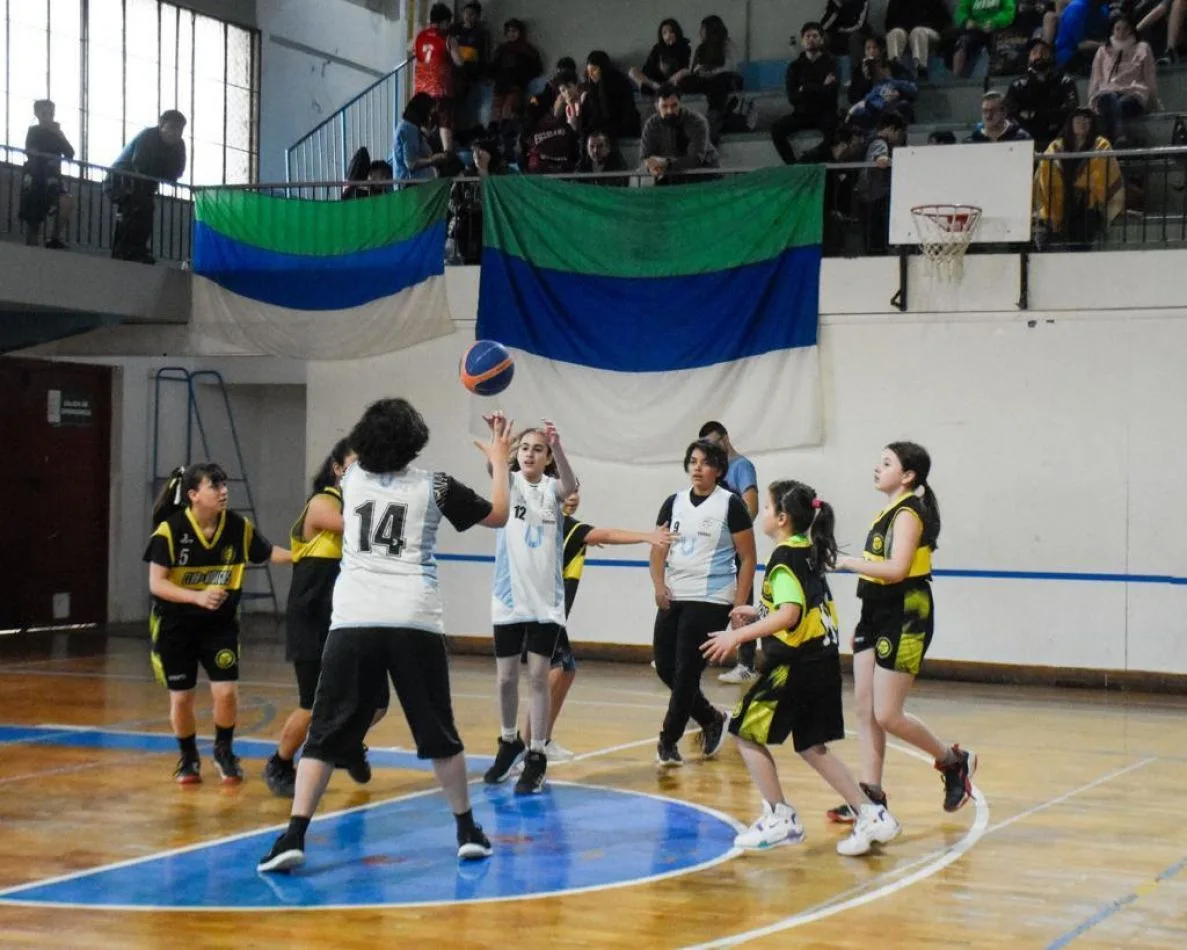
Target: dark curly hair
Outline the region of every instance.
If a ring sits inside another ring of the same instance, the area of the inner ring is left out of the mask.
[[[376,474],[401,471],[417,457],[429,440],[429,429],[420,413],[404,398],[386,398],[370,404],[346,440],[356,454],[358,462],[363,469]]]

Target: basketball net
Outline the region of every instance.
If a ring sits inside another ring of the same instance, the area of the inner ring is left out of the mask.
[[[919,242],[933,277],[939,282],[954,283],[962,280],[964,258],[982,213],[982,208],[969,205],[920,205],[911,209]]]

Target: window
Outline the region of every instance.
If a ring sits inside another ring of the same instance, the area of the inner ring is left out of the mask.
[[[161,112],[176,108],[186,115],[187,168],[181,181],[188,184],[244,183],[252,180],[258,167],[259,33],[158,0],[0,0],[0,132],[4,143],[23,147],[34,101],[47,96],[55,101],[57,121],[82,160],[107,167],[142,129],[154,125]]]

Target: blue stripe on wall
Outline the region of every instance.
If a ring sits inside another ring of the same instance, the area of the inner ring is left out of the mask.
[[[1147,584],[1180,586],[1187,586],[1187,577],[1168,575],[1076,572],[1055,572],[965,569],[938,569],[933,571],[934,577],[949,577],[1043,581]],[[649,562],[642,560],[587,558],[586,565],[616,568],[649,568]],[[437,553],[438,560],[466,563],[494,563],[494,557],[486,555],[451,554]],[[765,565],[760,564],[758,570],[765,570]]]
[[[521,259],[487,248],[482,257],[477,335],[549,359],[617,372],[657,372],[705,367],[783,349],[817,345],[820,251],[819,246],[796,247],[769,261],[709,274],[666,278],[616,278],[574,274],[533,267]]]
[[[248,245],[222,235],[201,222],[194,223],[193,254],[195,272],[210,279],[229,291],[259,302],[301,310],[338,310],[359,306],[397,293],[444,272],[445,222],[441,222],[406,241],[368,251],[328,257],[284,254]]]

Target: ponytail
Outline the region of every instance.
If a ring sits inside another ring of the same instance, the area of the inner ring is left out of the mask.
[[[810,486],[796,480],[782,480],[771,483],[769,490],[776,513],[783,513],[789,518],[794,533],[808,536],[811,542],[811,557],[814,568],[821,573],[835,568],[838,549],[835,533],[835,512],[830,504],[819,499],[815,490]]]
[[[938,501],[928,482],[931,466],[930,456],[926,449],[917,443],[906,441],[889,442],[886,448],[896,456],[905,472],[913,472],[915,477],[913,482],[916,493],[921,499],[924,510],[924,527],[920,543],[936,550],[941,523]]]
[[[182,488],[186,473],[186,466],[180,466],[171,473],[164,486],[154,503],[152,514],[152,527],[155,528],[174,514],[187,506],[188,500]]]
[[[921,499],[925,515],[925,533],[924,542],[930,542],[929,546],[933,551],[938,549],[938,539],[941,527],[941,521],[940,510],[937,497],[929,485],[925,482],[921,487],[922,491]]]
[[[338,441],[324,461],[312,482],[312,492],[316,494],[336,485],[339,478],[333,467],[337,465],[340,469],[344,466],[346,457],[350,450],[348,440],[344,438]]]

